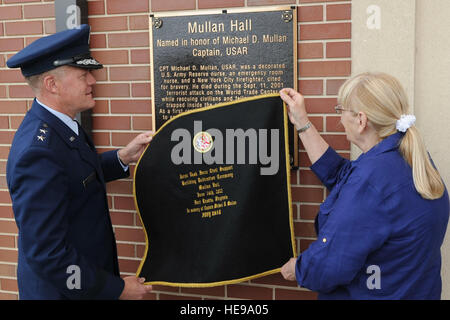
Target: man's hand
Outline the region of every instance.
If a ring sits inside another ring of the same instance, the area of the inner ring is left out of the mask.
[[[140,300],[144,298],[146,293],[150,293],[152,289],[152,285],[144,285],[145,278],[138,278],[134,276],[129,276],[124,278],[125,285],[121,295],[120,295],[119,299],[124,300]]]
[[[295,269],[297,258],[292,258],[286,263],[285,263],[281,269],[281,273],[285,280],[295,281],[296,279]]]
[[[133,162],[137,162],[148,144],[152,139],[153,135],[153,131],[147,131],[137,136],[125,147],[119,150],[118,153],[119,157],[123,164],[128,165]]]

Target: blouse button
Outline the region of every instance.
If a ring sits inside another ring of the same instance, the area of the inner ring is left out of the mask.
[[[327,241],[326,237],[325,239],[324,237],[322,240],[323,243],[326,243]]]

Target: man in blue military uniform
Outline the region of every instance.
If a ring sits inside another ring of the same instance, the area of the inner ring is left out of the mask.
[[[109,214],[105,183],[129,175],[128,164],[137,161],[151,138],[151,132],[141,133],[125,147],[98,155],[91,140],[74,119],[77,113],[93,108],[95,104],[92,93],[95,82],[90,70],[102,68],[101,64],[90,56],[89,45],[90,26],[82,25],[79,29],[66,30],[37,40],[9,59],[7,65],[11,68],[19,68],[37,97],[16,133],[11,148],[7,165],[7,181],[13,205],[14,214],[19,231],[18,246],[18,268],[17,272],[20,299],[140,299],[152,288],[143,284],[144,279],[133,276],[120,278],[115,239]]]

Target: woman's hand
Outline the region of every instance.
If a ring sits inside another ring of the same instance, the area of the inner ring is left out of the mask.
[[[291,122],[296,128],[297,130],[304,127],[308,122],[308,116],[306,110],[304,98],[302,95],[293,89],[289,88],[285,88],[280,91],[280,96],[282,100],[287,104],[288,115]]]
[[[288,262],[284,264],[280,271],[285,280],[295,281],[296,280],[296,276],[295,269],[297,258],[291,258]]]
[[[288,115],[290,120],[297,130],[304,128],[299,134],[301,140],[311,162],[313,164],[325,153],[329,146],[327,142],[321,137],[319,133],[313,125],[306,126],[309,122],[306,110],[304,98],[302,95],[293,89],[289,88],[285,88],[280,91],[280,98],[286,103]]]

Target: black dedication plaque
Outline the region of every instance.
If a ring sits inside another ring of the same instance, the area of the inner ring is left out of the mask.
[[[180,15],[176,13],[152,15],[150,21],[150,33],[152,74],[153,129],[157,130],[170,118],[183,112],[198,108],[247,97],[278,92],[285,87],[297,88],[297,60],[296,53],[297,39],[296,7],[285,7],[283,8],[260,8],[256,11],[225,11],[215,14],[204,14]],[[297,155],[297,136],[290,129],[291,155]],[[291,164],[297,166],[297,157],[291,157]]]

